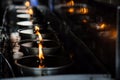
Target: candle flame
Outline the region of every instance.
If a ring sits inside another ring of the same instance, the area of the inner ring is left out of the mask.
[[[68,11],[69,13],[73,13],[74,12],[74,8],[69,8]]]
[[[33,15],[33,13],[34,13],[32,8],[29,8],[27,12],[28,14]]]
[[[30,3],[31,2],[27,1],[23,4],[27,7],[30,7]]]
[[[100,29],[104,29],[106,25],[104,23],[100,25]]]
[[[104,30],[106,28],[106,24],[104,23],[102,23],[98,25],[97,29],[102,30]]]
[[[41,29],[37,26],[35,26],[35,30],[36,34],[38,37],[39,41],[42,41],[42,36],[39,31]]]
[[[36,34],[38,37],[39,42],[38,45],[38,49],[39,55],[38,56],[40,60],[40,63],[39,68],[43,68],[44,67],[43,63],[44,57],[42,49],[43,48],[41,43],[42,39],[42,36],[39,31],[41,29],[37,26],[35,26],[35,30]]]
[[[68,4],[65,5],[70,6],[74,6],[74,4],[75,4],[73,0],[70,1],[66,3]]]

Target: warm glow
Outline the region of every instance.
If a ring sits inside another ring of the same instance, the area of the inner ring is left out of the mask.
[[[42,44],[40,43],[39,42],[38,47],[39,51],[38,49],[39,53],[39,56],[38,56],[40,60],[40,63],[39,68],[44,68],[46,66],[44,65],[43,64],[44,57],[42,49]]]
[[[46,66],[41,64],[37,67],[40,68],[44,68]]]
[[[75,12],[74,11],[74,8],[69,8],[68,12],[71,13]]]
[[[82,20],[83,23],[87,23],[87,20],[85,19]]]
[[[111,38],[113,39],[117,39],[117,31],[115,30],[114,29],[111,33]]]
[[[39,51],[38,49],[39,53],[39,59],[42,61],[44,58],[43,52],[42,49],[42,44],[40,42],[38,45]],[[39,62],[41,63],[43,62]]]
[[[29,8],[27,13],[31,15],[33,15],[33,9],[31,8]]]
[[[41,29],[37,26],[35,26],[35,31],[39,31]]]
[[[77,10],[77,13],[83,14],[87,14],[88,12],[88,8],[81,8]]]
[[[30,3],[31,2],[27,1],[23,4],[27,7],[30,7]]]
[[[66,3],[68,4],[65,5],[70,6],[74,6],[74,1],[72,0]]]

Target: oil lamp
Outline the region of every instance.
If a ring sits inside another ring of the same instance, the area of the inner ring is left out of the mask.
[[[45,56],[44,62],[42,63],[44,63],[44,67],[40,68],[42,67],[38,64],[40,63],[39,58],[38,56],[27,56],[25,57],[20,58],[16,60],[15,59],[15,64],[19,67],[22,73],[20,73],[24,76],[44,76],[51,75],[62,74],[66,74],[67,72],[67,68],[68,68],[73,64],[72,60],[68,57],[62,56]]]

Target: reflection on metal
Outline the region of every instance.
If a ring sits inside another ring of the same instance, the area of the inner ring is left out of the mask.
[[[38,47],[38,56],[40,60],[39,68],[44,68],[45,67],[43,63],[44,58],[45,58],[43,54],[43,49],[42,51],[43,47],[41,43],[43,39],[41,33],[39,32],[40,30],[41,29],[37,26],[35,26],[35,32],[37,33],[35,33],[38,37],[38,42],[39,40]]]

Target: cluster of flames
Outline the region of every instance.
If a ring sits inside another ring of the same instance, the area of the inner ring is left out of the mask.
[[[70,6],[72,7],[68,9],[69,14],[70,13],[74,13],[74,12],[82,14],[87,14],[89,11],[87,7],[81,7],[78,9],[73,8],[74,5],[75,7],[75,2],[72,0],[71,0],[65,4],[68,6]]]
[[[40,63],[39,68],[43,68],[44,67],[43,63],[44,57],[42,49],[43,48],[42,44],[41,44],[43,40],[42,37],[41,33],[39,32],[40,30],[41,29],[37,26],[34,27],[35,33],[36,34],[38,38],[37,38],[39,43],[38,44],[38,56],[40,60]],[[29,14],[30,14],[31,18],[33,14],[34,13],[32,8],[30,7],[31,5],[30,6],[30,1],[26,0],[28,1],[25,1],[24,5],[25,5],[27,9],[26,13]]]
[[[69,14],[70,13],[74,13],[87,14],[89,11],[90,10],[86,7],[81,7],[76,9],[74,8],[75,4],[74,0],[71,0],[67,2],[66,5],[67,6],[71,7],[68,9]],[[97,26],[96,27],[97,30],[104,30],[109,27],[104,23],[102,23]],[[109,34],[111,38],[112,37],[114,39],[116,39],[117,35],[117,34],[116,30],[111,30]],[[85,19],[83,19],[83,22],[86,23],[88,21]]]

